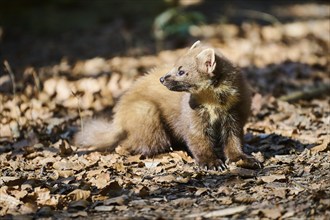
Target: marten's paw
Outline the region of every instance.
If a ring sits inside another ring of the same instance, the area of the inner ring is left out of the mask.
[[[243,155],[241,156],[240,156],[239,160],[236,161],[236,165],[243,168],[254,169],[260,169],[262,168],[262,164],[256,159],[253,156]]]
[[[227,169],[227,165],[221,160],[217,158],[210,158],[207,160],[200,160],[202,159],[196,160],[196,161],[199,166],[203,169],[208,170],[216,170],[223,171]]]

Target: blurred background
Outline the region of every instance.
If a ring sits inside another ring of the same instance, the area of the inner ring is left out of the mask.
[[[240,0],[108,0],[79,1],[75,0],[13,0],[0,2],[0,116],[3,130],[1,136],[12,137],[12,129],[34,127],[49,135],[54,131],[46,129],[47,120],[61,119],[59,123],[62,131],[66,132],[68,114],[75,123],[80,116],[89,116],[112,107],[119,96],[131,85],[134,80],[156,66],[173,63],[196,39],[216,48],[241,68],[252,86],[254,95],[253,120],[265,119],[275,107],[262,111],[263,103],[270,102],[269,97],[291,102],[303,100],[311,102],[299,104],[311,107],[307,112],[311,112],[315,105],[310,103],[315,99],[322,99],[325,110],[329,104],[327,100],[330,89],[329,66],[330,32],[330,6],[328,1],[288,0],[249,1]],[[22,132],[17,131],[13,137],[22,137]],[[16,127],[18,117],[21,122]],[[316,118],[323,114],[317,113]]]
[[[0,32],[1,60],[8,59],[14,68],[23,68],[29,65],[38,67],[57,63],[64,59],[74,62],[83,59],[89,59],[97,56],[108,58],[120,55],[131,56],[138,56],[155,53],[165,49],[174,49],[188,46],[197,39],[206,40],[210,42],[224,42],[231,38],[246,38],[246,35],[259,35],[258,31],[247,24],[257,24],[263,26],[273,26],[277,27],[292,22],[303,21],[328,20],[330,11],[328,1],[288,0],[273,0],[267,1],[249,0],[145,0],[112,0],[108,1],[100,0],[88,1],[66,0],[12,0],[0,2]],[[260,32],[261,37],[286,41],[281,37],[282,33],[267,29]],[[291,36],[305,34],[306,30],[298,25],[291,30],[286,30]],[[323,38],[329,38],[328,33],[322,32]]]

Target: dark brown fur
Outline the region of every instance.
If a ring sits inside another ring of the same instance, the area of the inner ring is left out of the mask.
[[[224,167],[223,158],[233,162],[240,161],[239,165],[245,167],[256,167],[260,164],[252,157],[248,156],[242,151],[243,133],[243,127],[249,115],[251,99],[249,90],[243,77],[238,69],[220,53],[215,53],[213,49],[204,48],[195,43],[190,50],[177,61],[173,68],[160,68],[141,78],[123,95],[116,107],[113,122],[108,122],[103,119],[94,120],[86,124],[85,128],[75,136],[75,144],[86,147],[107,148],[112,150],[119,144],[130,153],[150,156],[168,151],[173,143],[185,143],[200,166],[211,168]]]

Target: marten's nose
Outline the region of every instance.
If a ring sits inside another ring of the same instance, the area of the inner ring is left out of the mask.
[[[170,77],[170,75],[166,75],[162,77],[161,76],[160,81],[162,83],[164,83],[165,80]]]

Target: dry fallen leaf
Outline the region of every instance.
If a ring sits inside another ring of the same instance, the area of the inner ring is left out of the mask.
[[[196,201],[196,199],[188,198],[181,198],[177,199],[170,201],[175,207],[189,207],[193,206],[193,205]]]
[[[204,193],[208,191],[208,189],[206,188],[198,188],[196,192],[195,193],[196,196],[199,196]]]
[[[6,209],[10,212],[11,212],[17,209],[22,202],[18,199],[13,196],[9,195],[8,195],[7,191],[8,187],[4,186],[3,185],[0,189],[0,205],[1,203],[4,208],[2,209]]]
[[[121,196],[120,196],[108,199],[103,201],[103,204],[106,205],[127,205],[128,201],[129,203],[129,197],[127,195],[123,195]]]
[[[143,197],[142,198],[147,196],[149,195],[149,191],[151,191],[145,186],[138,186],[135,190],[135,195],[136,193],[139,197]]]
[[[233,215],[237,213],[239,213],[245,211],[247,207],[245,206],[238,206],[236,207],[223,209],[209,212],[205,212],[193,214],[187,215],[186,218],[194,218],[198,217],[211,218],[215,218],[220,217]]]
[[[231,173],[232,173],[239,176],[244,177],[252,177],[256,176],[257,172],[256,170],[247,169],[239,167],[234,166],[230,166],[230,169]]]
[[[76,200],[78,201],[73,201],[69,203],[68,207],[69,209],[78,210],[82,210],[88,207],[89,203],[88,201],[84,200]]]
[[[267,183],[270,183],[276,181],[282,181],[286,180],[286,176],[284,175],[271,175],[267,176],[262,176],[257,178],[260,178],[263,182]]]
[[[313,153],[320,152],[322,152],[330,149],[330,138],[326,139],[325,139],[322,144],[312,147],[311,150]]]
[[[173,158],[177,158],[184,161],[188,163],[192,163],[194,162],[193,158],[188,155],[187,152],[181,151],[176,151],[174,152],[170,152],[170,154]]]
[[[111,182],[100,191],[99,194],[103,195],[107,195],[113,197],[121,195],[123,189],[122,188],[117,181],[113,181]]]
[[[101,173],[100,173],[94,177],[89,180],[89,182],[97,187],[97,188],[102,189],[106,187],[109,183],[110,179],[110,174],[107,172],[103,172]],[[99,170],[96,171],[99,172]]]
[[[160,163],[159,161],[144,161],[145,167],[148,168],[153,168],[157,167]]]
[[[37,203],[44,206],[56,206],[58,204],[59,200],[59,196],[57,195],[52,195],[50,194],[50,190],[46,188],[44,188],[38,187],[34,189],[35,194],[36,192],[37,198]]]
[[[272,219],[279,219],[277,218],[281,217],[281,209],[279,208],[273,208],[271,209],[262,209],[261,211],[265,216],[266,217]]]
[[[74,190],[67,195],[67,197],[68,197],[73,201],[83,200],[87,200],[90,197],[91,193],[91,192],[87,190],[76,189]]]
[[[158,176],[154,177],[154,179],[156,182],[163,183],[167,183],[174,182],[176,181],[176,177],[172,175],[164,175],[162,176]]]
[[[257,200],[249,195],[237,195],[239,196],[234,196],[233,201],[236,202],[241,203],[245,203],[247,204],[252,203],[256,201],[257,201]]]
[[[105,206],[101,205],[103,206],[97,206],[94,208],[96,212],[97,211],[109,212],[114,210],[115,206]]]

